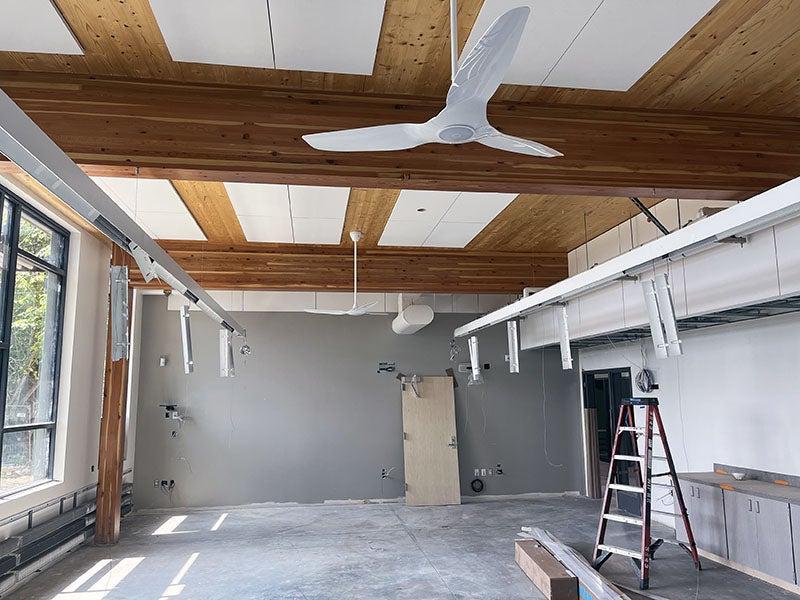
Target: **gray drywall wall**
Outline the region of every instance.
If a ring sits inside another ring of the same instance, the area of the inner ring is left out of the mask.
[[[138,508],[170,506],[170,498],[154,485],[154,479],[176,480],[171,500],[174,506],[216,506],[275,501],[313,502],[348,499],[395,498],[404,495],[401,389],[393,374],[377,374],[378,361],[395,361],[399,371],[441,376],[449,365],[449,341],[454,328],[475,316],[438,313],[432,325],[411,336],[398,336],[390,330],[391,316],[336,317],[288,313],[236,313],[245,328],[254,353],[246,358],[236,353],[237,378],[225,379],[218,377],[218,326],[199,313],[192,313],[195,373],[183,374],[178,312],[166,310],[166,299],[151,295],[143,301],[138,416],[135,459],[135,502]],[[553,351],[522,352],[520,375],[509,375],[504,358],[507,351],[505,327],[497,327],[480,334],[481,360],[492,364],[483,387],[466,386],[466,375],[457,375],[456,405],[462,493],[470,494],[474,468],[502,464],[505,475],[485,478],[485,495],[581,490],[583,478],[578,379],[574,373],[561,371],[559,355]],[[181,428],[164,417],[158,404],[177,403],[188,416]],[[393,468],[390,479],[380,479],[381,467]],[[469,361],[465,340],[458,361]],[[547,457],[544,450],[545,411],[547,416]],[[161,355],[169,357],[166,368],[157,366]]]

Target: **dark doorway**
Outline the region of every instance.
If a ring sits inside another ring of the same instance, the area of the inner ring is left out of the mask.
[[[583,376],[584,398],[584,408],[587,413],[587,445],[591,445],[588,455],[589,464],[591,496],[600,497],[605,487],[608,475],[614,438],[622,400],[632,396],[631,373],[629,367],[596,371],[584,371]],[[637,516],[641,514],[641,495],[629,492],[616,492],[618,508],[622,511]],[[628,469],[618,470],[616,482],[622,484],[639,485],[636,463],[623,463]],[[621,442],[620,453],[625,454],[633,454],[635,449],[629,435],[625,435]]]

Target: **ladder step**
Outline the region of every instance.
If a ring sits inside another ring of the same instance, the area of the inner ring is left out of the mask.
[[[675,513],[670,511],[665,511],[654,509],[651,508],[651,513],[655,513],[676,517],[681,517],[683,516],[679,513]]]
[[[639,427],[623,426],[619,428],[619,431],[623,431],[641,433],[645,433],[645,427]],[[660,436],[660,433],[653,431],[652,436]]]
[[[603,518],[607,520],[612,521],[634,525],[643,526],[643,520],[640,518],[617,514],[609,513],[603,515]]]
[[[653,459],[662,460],[666,461],[668,459],[664,456],[660,456],[654,455],[652,457]]]
[[[644,493],[644,487],[639,487],[628,485],[622,484],[612,483],[607,486],[611,489],[622,491],[626,491],[636,493]]]
[[[644,457],[640,456],[628,455],[614,455],[612,459],[623,461],[636,462],[640,462],[640,463],[644,462]]]
[[[651,482],[651,485],[654,486],[666,488],[673,488],[672,484],[670,482],[669,484],[656,482]]]
[[[638,551],[628,549],[604,544],[600,544],[596,547],[600,550],[614,554],[617,554],[627,556],[633,558],[641,559],[642,553]]]

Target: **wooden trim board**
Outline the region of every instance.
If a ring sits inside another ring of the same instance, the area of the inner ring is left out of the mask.
[[[522,570],[540,591],[550,600],[576,600],[578,596],[578,579],[571,573],[542,546],[534,540],[516,540],[515,545],[515,558],[516,562]]]

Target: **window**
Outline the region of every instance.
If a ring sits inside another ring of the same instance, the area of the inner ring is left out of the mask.
[[[52,473],[62,328],[68,233],[49,219],[4,189],[0,187],[0,310],[0,463],[0,497],[51,479]]]

